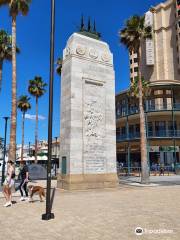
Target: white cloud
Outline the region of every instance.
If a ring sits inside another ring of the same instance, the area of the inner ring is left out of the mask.
[[[36,120],[36,115],[26,114],[25,113],[25,118],[31,120]],[[41,120],[45,120],[46,118],[42,115],[38,115],[38,119]]]

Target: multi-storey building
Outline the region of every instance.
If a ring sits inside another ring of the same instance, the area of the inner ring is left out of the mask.
[[[147,148],[150,165],[157,164],[162,164],[170,166],[174,166],[175,163],[180,162],[180,0],[169,0],[156,6],[146,13],[146,17],[145,21],[147,25],[151,25],[153,30],[153,36],[152,40],[146,40],[143,45],[142,50],[142,63],[141,70],[145,80],[149,81],[150,91],[151,89],[149,96],[145,99],[144,104],[146,121],[147,139],[148,144]],[[117,136],[117,160],[124,163],[124,165],[140,166],[140,135],[139,114],[138,99],[132,99],[126,90],[119,93],[116,97]],[[137,76],[138,68],[138,61],[136,53],[130,52],[130,77],[131,81]]]

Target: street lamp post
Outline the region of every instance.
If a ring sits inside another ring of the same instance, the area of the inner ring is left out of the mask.
[[[53,109],[53,90],[54,70],[54,42],[55,22],[55,0],[51,0],[51,26],[50,45],[50,73],[49,92],[49,104],[48,123],[48,153],[47,172],[47,184],[46,203],[46,213],[42,215],[42,220],[49,220],[54,218],[54,214],[51,211],[51,168],[52,148],[52,129]]]
[[[55,154],[57,159],[57,141],[58,137],[55,137],[56,141],[56,153]]]
[[[4,142],[4,149],[3,160],[2,173],[1,186],[2,186],[4,181],[5,175],[5,163],[6,149],[6,143],[7,129],[7,124],[9,117],[4,117],[5,123],[5,127]]]
[[[55,177],[57,173],[57,141],[58,137],[55,137],[56,141],[56,149],[55,160],[56,158],[55,163]]]
[[[30,149],[31,146],[31,142],[29,142],[29,158],[31,154]]]

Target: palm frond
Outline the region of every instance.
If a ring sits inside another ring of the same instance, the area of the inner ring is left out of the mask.
[[[20,12],[23,15],[27,15],[29,11],[29,6],[32,1],[30,0],[0,0],[0,7],[4,5],[8,5],[9,7],[9,12],[10,16],[17,16]]]
[[[21,95],[23,96],[20,96],[17,103],[17,107],[23,112],[25,112],[23,113],[27,112],[28,109],[31,109],[31,105],[29,101],[30,99],[31,98],[26,95]]]
[[[144,23],[145,22],[145,18],[146,17],[142,16],[135,15],[131,17],[126,21],[125,26],[119,33],[120,37],[120,42],[124,45],[130,50],[132,50],[133,49],[136,53],[140,46],[140,42],[142,39],[151,38],[152,36],[152,28],[150,27],[146,27]]]
[[[31,95],[36,97],[38,98],[42,96],[46,91],[45,87],[48,85],[44,82],[43,81],[41,77],[39,76],[34,76],[36,77],[32,80],[29,80],[29,83],[28,90]]]
[[[63,61],[62,58],[58,58],[56,62],[57,68],[56,66],[56,71],[59,76],[61,76],[62,66]]]
[[[12,36],[8,34],[5,30],[1,29],[0,32],[0,60],[2,61],[7,60],[11,61],[12,59]],[[16,49],[17,54],[18,53],[20,53],[20,50],[18,46]]]

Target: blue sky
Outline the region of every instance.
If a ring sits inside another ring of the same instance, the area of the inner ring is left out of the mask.
[[[81,14],[83,13],[87,21],[89,15],[96,20],[97,29],[102,35],[102,39],[108,43],[114,55],[114,61],[116,77],[116,93],[128,87],[129,83],[129,63],[127,50],[119,43],[118,32],[123,26],[126,19],[135,14],[142,14],[148,10],[150,6],[158,4],[161,1],[155,0],[128,0],[124,1],[116,0],[93,0],[89,1],[81,0],[56,0],[56,22],[55,45],[55,59],[62,55],[62,51],[66,44],[66,42],[70,35],[77,30],[80,23]],[[21,50],[21,52],[17,58],[17,95],[27,94],[28,80],[33,79],[35,75],[41,76],[45,82],[49,83],[49,43],[50,21],[50,0],[32,0],[29,13],[27,17],[18,16],[17,21],[17,43]],[[10,63],[4,63],[2,90],[0,94],[0,136],[4,136],[4,123],[3,116],[10,116],[11,110],[11,80],[12,76]],[[59,136],[60,130],[60,79],[55,73],[54,84],[54,94],[53,137]],[[47,139],[48,113],[48,88],[46,93],[39,101],[39,114],[45,117],[39,123],[39,139]],[[11,33],[11,19],[8,14],[8,10],[5,6],[0,9],[0,29],[4,29]],[[27,119],[25,125],[25,143],[34,142],[34,133],[35,121]],[[21,143],[21,115],[18,110],[17,119],[17,143]],[[32,109],[27,113],[35,115],[35,99],[31,98]],[[7,141],[9,142],[9,124],[8,127],[8,137]]]

